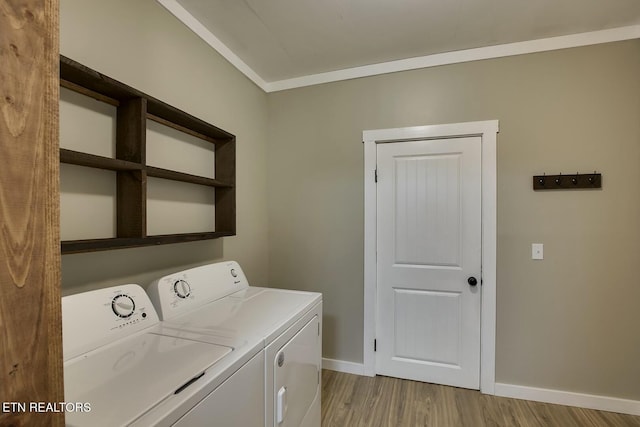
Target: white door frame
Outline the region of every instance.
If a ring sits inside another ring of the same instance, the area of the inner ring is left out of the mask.
[[[499,124],[497,120],[373,130],[363,131],[363,137],[365,157],[364,162],[364,196],[365,216],[364,239],[364,347],[363,351],[364,375],[375,376],[375,356],[373,344],[376,334],[376,290],[377,286],[376,231],[376,184],[374,180],[376,165],[376,144],[419,140],[479,136],[482,146],[481,152],[482,182],[482,268],[480,391],[487,394],[495,394],[495,351],[496,329],[496,269],[497,207],[496,203],[497,181],[496,143]]]

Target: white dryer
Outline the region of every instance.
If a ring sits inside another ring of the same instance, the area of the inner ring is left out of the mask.
[[[243,386],[247,381],[262,377],[264,369],[264,357],[262,345],[257,341],[252,344],[246,341],[236,340],[233,345],[219,345],[206,340],[207,336],[197,340],[162,334],[158,315],[141,286],[128,284],[69,296],[62,298],[65,401],[82,403],[81,410],[66,413],[67,426],[156,426],[171,425],[206,398],[208,412],[215,413],[222,426],[261,426],[264,419],[264,391],[259,388],[247,389]]]
[[[208,336],[210,342],[232,347],[239,342],[259,343],[262,347],[265,361],[262,381],[253,381],[245,385],[246,389],[265,386],[264,427],[320,427],[321,374],[322,295],[318,293],[255,287],[251,287],[237,262],[230,261],[207,265],[171,274],[155,281],[148,289],[149,296],[157,309],[161,320],[162,334],[190,339]],[[204,400],[202,408],[196,407],[182,418],[178,424],[182,426],[198,426],[215,415],[208,412]]]

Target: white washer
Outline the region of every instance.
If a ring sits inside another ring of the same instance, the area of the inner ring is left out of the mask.
[[[192,339],[208,336],[210,342],[232,347],[239,342],[257,343],[262,346],[265,362],[262,380],[254,378],[244,386],[247,390],[264,385],[265,397],[264,427],[281,427],[320,426],[321,376],[322,295],[318,293],[254,287],[250,286],[240,266],[234,261],[207,265],[175,273],[159,279],[148,288],[148,293],[162,320],[162,334]],[[181,426],[197,426],[214,416],[206,411],[206,402],[202,401],[203,408],[196,407],[177,423]]]
[[[126,426],[171,425],[206,397],[208,411],[215,413],[222,425],[245,426],[257,425],[264,420],[264,390],[247,390],[242,386],[248,379],[261,375],[264,369],[264,357],[261,344],[252,346],[246,341],[236,340],[233,345],[220,345],[207,341],[206,337],[196,340],[162,335],[158,315],[141,286],[129,284],[69,296],[62,298],[65,401],[89,404],[81,407],[84,411],[66,412],[67,426]]]

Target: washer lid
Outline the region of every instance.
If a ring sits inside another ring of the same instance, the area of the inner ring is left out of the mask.
[[[66,412],[66,422],[68,426],[115,426],[128,425],[151,408],[173,394],[180,391],[181,387],[203,374],[208,368],[233,350],[227,347],[150,333],[144,333],[120,341],[116,344],[97,349],[65,363],[64,369],[65,391],[65,402],[89,403],[91,407],[90,412]]]

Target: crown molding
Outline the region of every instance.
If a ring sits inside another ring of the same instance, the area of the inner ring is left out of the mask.
[[[362,66],[270,82],[266,82],[258,74],[175,0],[155,0],[160,4],[258,86],[267,93],[345,80],[431,67],[534,53],[606,43],[640,38],[640,25],[636,25],[548,38],[455,51]]]
[[[272,92],[345,80],[424,68],[489,59],[528,54],[611,42],[640,38],[640,25],[636,25],[605,30],[528,41],[455,51],[381,63],[282,80],[267,83],[266,92]]]
[[[268,92],[267,83],[250,67],[201,23],[181,5],[175,0],[155,0],[198,36],[206,43],[215,50],[242,73],[264,91]]]

